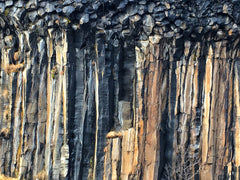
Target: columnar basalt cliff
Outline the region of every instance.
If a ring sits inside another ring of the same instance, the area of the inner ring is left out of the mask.
[[[0,0],[0,7],[0,145],[0,180],[9,177],[20,179],[83,179],[126,180],[134,179],[153,180],[160,179],[240,179],[240,26],[240,0],[87,0],[74,0],[54,1],[34,0],[26,1]]]

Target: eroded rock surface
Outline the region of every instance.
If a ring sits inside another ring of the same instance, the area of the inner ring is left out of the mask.
[[[158,1],[154,0],[81,0],[51,1],[36,0],[24,1],[0,1],[0,108],[0,171],[1,177],[9,177],[21,179],[114,179],[118,180],[137,179],[151,180],[160,179],[190,179],[194,177],[198,179],[240,179],[240,126],[239,122],[240,112],[240,5],[238,0],[196,0],[192,1],[182,0],[175,1],[171,0]]]

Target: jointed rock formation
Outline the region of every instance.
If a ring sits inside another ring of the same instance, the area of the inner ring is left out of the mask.
[[[118,180],[135,179],[153,180],[160,179],[219,179],[240,179],[240,44],[240,4],[238,0],[116,0],[76,0],[52,1],[36,0],[24,1],[0,0],[0,68],[0,173],[0,177],[11,177],[21,179],[114,179]]]

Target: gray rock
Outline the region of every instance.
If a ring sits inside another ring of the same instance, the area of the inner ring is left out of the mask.
[[[24,2],[20,0],[14,5],[17,7],[23,7],[24,6]]]
[[[96,10],[98,9],[101,4],[99,1],[96,1],[92,6],[93,9]]]
[[[74,29],[75,31],[79,29],[79,28],[78,24],[72,24],[73,31]]]
[[[229,19],[226,18],[228,17],[218,16],[216,19],[216,23],[220,25],[227,24],[229,23]]]
[[[217,18],[215,17],[210,17],[212,18],[208,18],[208,25],[211,26],[215,23],[217,22]]]
[[[155,3],[151,2],[153,3],[149,3],[148,6],[148,11],[149,13],[153,13],[154,7],[155,7]]]
[[[23,8],[18,8],[15,13],[14,16],[18,21],[22,19],[24,16],[26,12],[27,11]]]
[[[140,0],[139,3],[141,5],[145,5],[146,4],[146,0]]]
[[[138,10],[139,6],[133,5],[131,7],[130,5],[127,9],[127,13],[129,17],[130,16],[134,15],[138,13]]]
[[[128,18],[128,14],[121,14],[118,18],[118,19],[121,24]]]
[[[13,5],[10,9],[9,7],[9,15],[7,16],[14,16],[18,8],[14,6]],[[8,22],[11,23],[13,21]]]
[[[227,16],[225,19],[224,25],[225,24],[226,25],[230,23],[230,18]]]
[[[31,11],[33,12],[29,12],[28,15],[29,18],[31,22],[34,22],[35,21],[38,14],[38,12],[36,11]]]
[[[75,8],[72,6],[67,6],[63,8],[63,13],[68,14],[66,15],[70,15],[73,11],[74,13]]]
[[[58,13],[62,12],[62,8],[58,7],[55,9],[57,13]]]
[[[48,27],[52,27],[54,25],[54,21],[53,20],[49,20],[47,24]]]
[[[234,24],[230,23],[225,26],[225,30],[227,30],[227,31],[231,29],[233,25]]]
[[[196,26],[198,27],[194,28],[194,32],[200,34],[202,33],[203,27],[201,26]]]
[[[44,21],[41,19],[37,21],[36,25],[39,27],[43,27],[44,25]]]
[[[73,1],[74,0],[64,0],[63,4],[64,6],[67,5],[71,4]]]
[[[142,32],[139,38],[139,39],[144,41],[148,40],[148,36],[143,32]]]
[[[128,2],[127,0],[124,0],[120,2],[117,8],[117,9],[121,9],[125,8]]]
[[[5,5],[6,7],[11,6],[13,5],[13,1],[11,0],[6,0],[5,3]]]
[[[53,12],[55,9],[55,5],[48,3],[47,3],[45,7],[45,11],[49,13]]]
[[[224,4],[223,7],[223,13],[227,13],[226,14],[228,13],[228,8],[227,4]]]
[[[164,20],[160,22],[160,25],[165,26],[171,23],[167,20]]]
[[[143,26],[143,29],[146,34],[149,35],[151,34],[153,28],[148,26]]]
[[[44,9],[43,8],[39,8],[38,11],[38,15],[41,16],[42,16],[46,13]]]
[[[138,13],[139,15],[143,15],[146,11],[146,6],[144,5],[140,5],[138,9]]]
[[[154,13],[162,12],[166,10],[166,7],[161,5],[154,8]]]
[[[15,42],[15,38],[11,35],[7,36],[4,38],[5,45],[9,48],[12,48],[14,46]]]
[[[92,19],[97,19],[97,17],[98,17],[96,13],[93,14],[89,17]]]
[[[159,21],[160,22],[166,17],[165,14],[166,13],[161,12],[163,13],[160,13],[154,14],[154,17],[155,21]]]
[[[48,4],[44,1],[45,2],[40,2],[39,5],[41,7],[46,7],[47,5]]]
[[[91,6],[87,6],[89,7],[84,8],[84,13],[91,14],[95,12],[95,11]]]
[[[237,24],[233,24],[232,28],[234,33],[235,32],[236,32],[240,29]]]
[[[175,24],[178,28],[181,24],[183,22],[179,19],[178,18],[175,22]]]
[[[144,26],[153,27],[154,25],[154,20],[151,15],[145,15],[143,19],[143,24]]]
[[[141,16],[137,15],[133,16],[132,16],[128,19],[130,19],[130,21],[134,23],[135,22],[139,22],[137,21],[141,20]]]
[[[166,33],[165,32],[164,37],[169,38],[173,37],[174,36],[174,32],[172,31]]]
[[[220,31],[217,31],[217,36],[221,38],[225,35],[224,34],[222,30],[218,30]]]
[[[161,38],[161,36],[159,35],[153,35],[155,36],[151,36],[150,35],[149,40],[152,44],[156,44],[159,43],[159,42]]]
[[[0,17],[0,27],[3,28],[4,28],[6,24],[4,20]]]
[[[82,3],[85,4],[89,1],[87,0],[81,0]]]
[[[80,24],[88,23],[89,21],[89,14],[85,14],[81,17],[80,22]]]
[[[113,41],[113,45],[114,47],[118,47],[119,45],[119,40],[117,39]]]
[[[165,5],[166,9],[170,9],[171,8],[169,2],[168,4],[165,0]]]
[[[0,3],[0,11],[2,14],[5,10],[5,4],[4,3]]]
[[[169,10],[171,11],[168,11],[168,18],[170,21],[174,21],[176,17],[176,15],[174,11],[173,10]]]
[[[37,7],[36,1],[34,0],[29,0],[26,5],[26,9],[32,9]]]

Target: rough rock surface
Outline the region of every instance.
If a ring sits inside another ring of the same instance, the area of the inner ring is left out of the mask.
[[[240,4],[238,0],[163,0],[78,0],[52,1],[36,0],[24,1],[0,0],[0,119],[0,173],[0,177],[11,177],[21,179],[114,179],[118,180],[137,179],[151,180],[156,179],[219,179],[240,179],[240,24]]]

